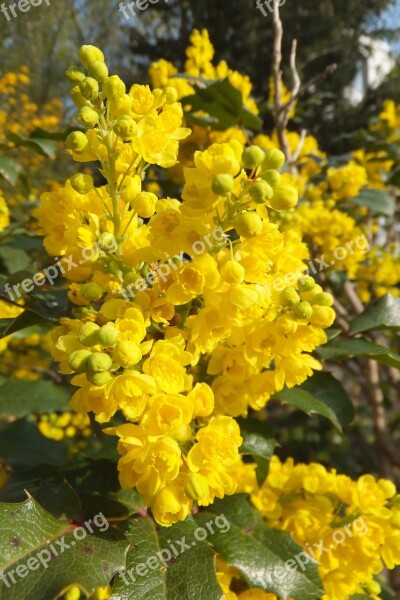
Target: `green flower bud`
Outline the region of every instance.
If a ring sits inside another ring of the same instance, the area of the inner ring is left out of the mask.
[[[295,289],[291,287],[288,287],[281,292],[279,297],[280,303],[284,306],[293,306],[297,305],[300,301],[300,297],[297,293]]]
[[[113,324],[107,323],[101,327],[98,335],[99,339],[101,345],[106,347],[109,346],[113,346],[116,342],[119,336],[119,332]]]
[[[298,288],[301,293],[303,293],[311,291],[315,286],[315,281],[312,277],[308,276],[302,276],[298,281]]]
[[[329,307],[333,305],[333,298],[331,294],[324,292],[322,292],[317,294],[313,297],[311,301],[313,305],[325,306]]]
[[[99,85],[95,78],[90,77],[86,77],[81,83],[80,81],[79,87],[82,94],[86,99],[91,101],[97,99],[99,92]]]
[[[95,373],[89,372],[86,376],[89,382],[95,385],[100,387],[104,385],[110,381],[112,377],[111,373],[108,371],[104,371],[106,372],[97,372]]]
[[[263,204],[273,196],[273,190],[271,186],[265,180],[260,180],[253,184],[250,190],[250,196],[254,202],[258,203]]]
[[[127,140],[133,137],[137,129],[137,125],[133,118],[128,115],[125,115],[118,118],[113,128],[115,133],[124,140]]]
[[[78,85],[71,89],[71,98],[77,108],[81,108],[87,105],[87,101],[82,94],[80,90],[79,85]]]
[[[242,160],[243,164],[246,169],[255,169],[264,161],[265,157],[265,152],[260,147],[255,145],[251,145],[251,146],[244,149],[242,156]]]
[[[102,288],[97,284],[93,282],[91,282],[83,285],[81,292],[82,296],[87,300],[90,301],[94,301],[98,300],[103,296],[104,292]]]
[[[89,73],[90,77],[92,77],[97,81],[101,83],[105,81],[108,76],[108,69],[105,63],[97,60],[90,63],[87,68]]]
[[[91,355],[92,354],[90,350],[85,350],[81,349],[83,350],[78,350],[73,352],[68,359],[68,363],[70,367],[73,371],[81,373],[87,371],[88,360]]]
[[[266,181],[270,186],[274,187],[278,184],[281,177],[281,175],[278,170],[272,169],[268,169],[261,174],[262,179]]]
[[[109,355],[103,352],[93,352],[89,358],[88,363],[88,368],[91,373],[102,373],[110,370],[112,366],[112,361]]]
[[[83,106],[79,111],[77,119],[84,125],[88,128],[93,128],[97,124],[99,120],[99,116],[97,112],[91,108],[87,106]]]
[[[79,131],[76,131],[69,134],[66,139],[66,144],[67,148],[79,154],[84,152],[88,145],[88,140],[85,134]]]
[[[92,45],[84,45],[80,48],[79,53],[79,58],[83,66],[87,69],[90,63],[97,61],[104,62],[104,55],[102,51],[98,48]]]
[[[262,166],[263,170],[267,170],[271,169],[278,170],[284,165],[285,161],[285,156],[283,152],[276,148],[272,148],[266,152],[265,159]]]
[[[219,174],[214,177],[212,183],[212,189],[213,193],[220,196],[224,196],[228,194],[232,191],[234,184],[234,179],[232,175],[228,174]]]
[[[167,87],[166,87],[164,91],[166,96],[166,104],[172,104],[177,101],[178,97],[178,93],[176,89],[173,87],[169,86]]]
[[[259,215],[254,212],[247,212],[236,215],[234,219],[234,226],[238,234],[242,237],[251,237],[262,234],[263,229],[263,224],[262,220]]]
[[[78,84],[85,79],[86,76],[84,72],[78,67],[73,65],[69,67],[65,73],[69,81],[74,84]]]
[[[310,319],[313,313],[313,309],[310,303],[309,302],[301,301],[295,306],[294,313],[295,317],[301,319]]]
[[[288,184],[279,184],[273,188],[273,196],[270,200],[270,204],[273,209],[277,211],[288,210],[292,208],[297,205],[298,199],[298,193],[296,189],[292,186]]]
[[[114,76],[109,77],[104,81],[103,86],[103,92],[106,98],[111,99],[116,99],[124,95],[126,91],[126,87],[124,83],[117,75],[112,75]]]
[[[98,334],[100,329],[99,325],[92,322],[88,322],[83,324],[79,330],[78,334],[78,338],[80,342],[85,346],[91,346],[99,344]]]
[[[82,195],[89,193],[93,188],[93,180],[91,176],[87,174],[81,173],[77,173],[71,177],[70,180],[71,185],[75,191]]]

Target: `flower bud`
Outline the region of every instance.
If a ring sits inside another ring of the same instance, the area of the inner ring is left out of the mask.
[[[68,359],[68,363],[71,369],[76,372],[84,372],[87,370],[88,360],[91,355],[92,354],[90,350],[86,350],[82,349],[83,350],[78,350],[73,352]]]
[[[115,133],[124,140],[128,140],[133,137],[137,129],[137,125],[133,118],[128,115],[125,115],[118,118],[113,128]]]
[[[246,169],[255,169],[264,161],[265,157],[265,152],[260,147],[255,145],[251,145],[251,146],[244,149],[242,156],[242,160],[243,164]]]
[[[252,200],[257,203],[263,204],[273,196],[273,190],[271,186],[265,180],[260,180],[255,183],[251,186],[249,193]]]
[[[75,191],[82,195],[89,193],[93,188],[93,180],[91,176],[87,174],[81,173],[77,173],[71,177],[70,180],[71,185]]]
[[[221,268],[221,276],[224,281],[230,284],[242,283],[244,279],[245,274],[245,270],[243,266],[238,262],[234,260],[229,260],[223,264]]]
[[[81,592],[79,587],[77,586],[72,586],[65,594],[65,600],[80,600],[81,596]]]
[[[304,301],[300,301],[295,307],[294,312],[295,317],[301,319],[310,319],[313,313],[313,309],[310,303]]]
[[[189,473],[185,478],[184,485],[184,489],[185,493],[190,499],[195,500],[200,500],[209,493],[209,487],[207,478],[199,473]]]
[[[270,186],[274,187],[278,184],[281,177],[281,175],[278,170],[273,169],[269,169],[265,171],[260,175],[262,179],[266,181]]]
[[[125,202],[129,202],[133,201],[137,194],[141,193],[141,183],[142,185],[141,179],[139,175],[136,174],[132,176],[126,176],[121,193],[121,197]]]
[[[123,81],[116,75],[112,75],[114,76],[109,77],[104,81],[103,86],[103,92],[106,98],[111,99],[116,99],[124,95],[126,91],[126,87]]]
[[[262,166],[263,170],[267,170],[271,169],[278,170],[284,165],[285,161],[285,155],[281,150],[274,148],[267,150]]]
[[[108,104],[111,116],[112,115],[115,117],[127,115],[130,111],[132,106],[132,101],[133,101],[132,97],[127,94],[125,94],[117,98],[110,100]]]
[[[65,73],[69,81],[74,84],[78,84],[86,78],[86,76],[84,72],[78,67],[73,65],[74,66],[69,67]]]
[[[84,284],[81,290],[81,294],[86,300],[90,301],[94,301],[98,300],[103,296],[104,292],[102,288],[97,284],[93,282],[88,283]]]
[[[103,61],[96,60],[90,63],[87,68],[89,75],[97,81],[101,83],[108,77],[108,69],[106,65]]]
[[[325,306],[313,305],[313,314],[310,320],[310,324],[315,327],[326,328],[331,326],[335,319],[335,311],[331,307]]]
[[[92,45],[83,45],[80,49],[78,54],[81,62],[84,67],[88,69],[90,63],[97,61],[104,62],[104,55],[102,51],[98,48]]]
[[[263,224],[262,220],[259,215],[254,212],[247,212],[236,215],[234,219],[234,226],[238,234],[243,237],[251,237],[262,234],[263,229]]]
[[[166,100],[166,104],[172,104],[177,101],[178,97],[178,93],[176,89],[173,87],[169,86],[164,89]]]
[[[84,152],[88,145],[88,140],[85,134],[79,131],[71,132],[67,137],[65,142],[68,149],[72,150],[74,152],[79,154]]]
[[[279,211],[284,210],[288,210],[292,208],[297,205],[298,199],[298,194],[297,190],[292,185],[279,183],[278,185],[273,188],[273,196],[270,200],[270,204],[273,209]]]
[[[87,77],[79,84],[79,88],[84,98],[90,101],[94,100],[98,97],[99,91],[99,85],[95,78]]]
[[[110,370],[112,366],[112,361],[109,355],[103,352],[93,352],[88,360],[88,368],[91,373],[102,373]]]
[[[316,286],[315,281],[312,277],[308,276],[302,276],[298,281],[298,288],[301,293],[303,293],[311,291]]]
[[[149,218],[153,216],[155,212],[156,203],[158,199],[156,195],[150,192],[139,192],[131,203],[132,207],[140,217],[145,218]]]
[[[91,108],[87,106],[83,106],[78,113],[78,119],[82,124],[88,128],[93,128],[97,124],[99,120],[99,116],[97,112]]]
[[[332,295],[326,292],[322,292],[317,294],[312,298],[312,304],[323,306],[332,306],[333,304],[333,299]]]
[[[212,189],[213,193],[220,196],[224,196],[228,194],[232,191],[234,184],[234,179],[232,175],[228,174],[219,174],[214,177],[212,183]]]
[[[79,85],[78,85],[71,89],[71,98],[77,108],[81,108],[87,105],[87,101],[82,94],[80,90]]]
[[[279,297],[280,303],[284,306],[293,306],[297,305],[300,301],[300,298],[295,289],[291,287],[288,287],[281,292]]]
[[[109,371],[105,371],[103,372],[96,372],[92,373],[92,372],[87,373],[86,378],[87,376],[88,381],[95,385],[100,387],[104,385],[110,381],[112,377],[111,373]]]
[[[113,324],[107,323],[101,327],[98,336],[99,341],[101,345],[106,347],[109,346],[113,346],[116,342],[119,336],[119,332]]]
[[[83,324],[80,328],[78,334],[78,338],[80,342],[85,346],[91,346],[99,344],[98,335],[100,329],[99,325],[92,322],[88,322]]]
[[[132,366],[136,364],[140,361],[142,357],[140,349],[138,345],[133,342],[127,341],[121,341],[117,343],[112,356],[114,361],[118,364],[124,367]]]

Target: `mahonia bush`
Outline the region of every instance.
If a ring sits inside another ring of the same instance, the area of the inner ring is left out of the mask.
[[[80,170],[42,195],[34,214],[45,249],[68,284],[69,309],[45,335],[28,330],[27,335],[11,334],[1,340],[2,375],[34,383],[57,362],[60,372],[74,387],[70,409],[55,409],[30,418],[41,435],[53,442],[68,442],[69,456],[93,451],[92,430],[117,443],[119,483],[123,490],[136,490],[144,504],[138,514],[154,516],[158,530],[191,518],[224,496],[245,495],[266,526],[292,536],[301,549],[319,548],[314,554],[324,591],[321,600],[346,600],[357,594],[379,600],[381,589],[377,575],[400,564],[400,499],[392,482],[365,474],[354,480],[316,463],[304,464],[272,457],[262,482],[255,462],[242,458],[247,416],[265,425],[267,403],[281,392],[302,384],[322,367],[314,352],[329,339],[326,331],[335,322],[334,299],[311,275],[309,260],[324,255],[328,275],[336,269],[353,282],[360,297],[365,302],[388,293],[399,295],[400,265],[397,245],[373,244],[379,223],[355,200],[364,189],[389,190],[385,174],[394,164],[382,151],[355,150],[348,161],[332,166],[314,136],[285,131],[292,155],[298,153],[294,164],[286,165],[276,132],[251,138],[239,125],[216,131],[191,122],[180,101],[194,93],[196,77],[217,81],[226,78],[242,95],[244,106],[255,117],[258,113],[250,80],[223,62],[213,63],[214,51],[207,32],[193,31],[184,70],[186,78],[176,77],[179,69],[162,59],[149,68],[153,87],[135,84],[128,90],[118,75],[110,74],[101,49],[86,44],[79,51],[80,64],[66,70],[79,126],[66,137],[66,149]],[[278,600],[278,595],[251,586],[245,572],[216,553],[216,575],[223,600]],[[400,129],[400,110],[388,100],[370,132],[396,141],[394,131]],[[76,584],[61,592],[63,600],[113,598],[112,583],[86,593]],[[329,544],[335,532],[363,520],[363,531],[335,545]],[[24,311],[25,299],[10,305],[0,300],[0,317],[17,319]],[[7,204],[0,195],[0,231],[11,223]],[[0,80],[0,87],[25,82],[21,75]],[[0,463],[0,488],[7,485],[9,470]],[[163,181],[175,184],[164,189],[182,190],[164,198]],[[352,247],[345,257],[337,259],[337,247]],[[282,101],[289,99],[291,93],[282,85]],[[274,97],[274,82],[270,81],[270,105]]]

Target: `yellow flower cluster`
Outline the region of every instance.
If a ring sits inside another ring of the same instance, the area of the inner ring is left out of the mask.
[[[372,579],[386,567],[392,569],[400,563],[400,498],[393,483],[383,479],[377,480],[371,475],[363,475],[357,481],[328,469],[317,463],[295,465],[292,458],[283,463],[277,457],[273,457],[267,479],[261,488],[254,491],[251,496],[253,504],[260,510],[269,526],[290,532],[298,543],[315,556],[326,593],[322,600],[345,600],[358,593],[379,594],[380,586]]]
[[[4,346],[1,355],[0,373],[14,378],[34,381],[42,378],[45,371],[50,367],[51,361],[49,356],[50,348],[50,338],[48,334],[44,335],[37,333],[29,333],[25,335],[16,334],[3,338]],[[11,307],[12,309],[16,308],[15,312],[10,313],[14,316],[18,316],[22,309]]]
[[[91,434],[90,421],[88,416],[84,414],[75,413],[71,411],[66,411],[61,413],[54,413],[41,415],[38,419],[38,428],[42,435],[50,439],[57,441],[65,439],[74,439],[74,441],[80,438],[88,438]]]
[[[55,356],[65,374],[75,374],[71,382],[78,387],[71,406],[80,413],[92,411],[99,422],[106,423],[120,410],[127,422],[108,431],[119,436],[121,486],[137,488],[162,526],[185,518],[195,502],[203,506],[236,490],[236,482],[229,472],[237,463],[242,440],[235,416],[246,415],[249,407],[260,410],[275,391],[301,383],[322,365],[309,354],[327,338],[324,330],[334,322],[333,299],[304,274],[308,252],[297,233],[282,233],[268,217],[271,210],[284,214],[295,206],[299,195],[293,187],[280,178],[285,156],[277,149],[264,150],[255,145],[245,148],[236,140],[215,144],[194,154],[193,167],[185,169],[182,199],[164,198],[142,191],[147,169],[153,164],[166,169],[177,162],[179,143],[190,131],[181,127],[183,114],[174,88],[152,89],[134,84],[127,94],[124,83],[115,75],[109,76],[102,52],[93,46],[82,46],[79,56],[87,74],[80,67],[71,67],[66,74],[73,83],[72,96],[79,109],[78,119],[88,131],[71,133],[65,144],[77,162],[98,161],[107,184],[97,188],[90,176],[81,172],[71,177],[62,190],[43,194],[37,214],[48,252],[59,256],[72,255],[78,266],[66,275],[72,282],[69,296],[76,306],[74,318],[64,318],[52,334]],[[79,264],[79,254],[92,247],[91,259]]]
[[[97,588],[93,594],[87,600],[108,600],[112,594],[112,590],[110,585],[105,586]],[[86,595],[84,596],[81,590],[78,586],[72,586],[63,596],[63,600],[79,600],[87,597]]]

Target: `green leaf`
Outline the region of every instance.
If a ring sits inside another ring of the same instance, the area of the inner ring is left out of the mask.
[[[70,395],[67,389],[52,382],[43,380],[31,381],[16,379],[9,379],[6,383],[0,386],[0,417],[4,417],[11,416],[19,418],[36,413],[45,413],[66,410],[69,406]]]
[[[13,600],[24,598],[31,600],[53,600],[64,588],[76,583],[88,594],[93,593],[96,587],[106,585],[111,579],[114,573],[124,566],[128,542],[119,536],[112,535],[111,530],[106,532],[106,523],[97,515],[93,515],[92,524],[82,523],[79,533],[69,522],[55,518],[30,496],[24,503],[14,504],[0,504],[0,569],[5,573],[0,583],[0,596],[2,600]]]
[[[393,197],[385,191],[374,189],[363,189],[358,196],[352,199],[357,204],[369,208],[373,214],[381,214],[387,216],[393,216],[395,212],[395,201]]]
[[[289,389],[286,388],[275,395],[281,402],[295,407],[310,415],[316,413],[329,419],[341,432],[343,427],[348,425],[354,419],[354,409],[349,396],[339,381],[333,377],[330,373],[322,372],[317,372],[300,386]]]
[[[363,339],[352,339],[348,340],[339,340],[325,345],[317,350],[317,354],[324,359],[329,360],[335,360],[339,361],[358,356],[362,356],[371,358],[383,364],[400,369],[400,355],[393,354],[385,347]]]
[[[7,336],[27,328],[39,325],[49,324],[50,321],[41,315],[31,310],[25,310],[25,311],[13,319],[7,319],[7,321],[10,321],[8,327],[2,330],[0,337]]]
[[[29,266],[31,262],[31,259],[25,251],[19,248],[15,248],[11,246],[3,245],[0,249],[0,260],[3,264],[7,271],[7,272],[11,274],[23,270]]]
[[[49,465],[59,465],[65,463],[67,459],[67,445],[63,442],[58,442],[45,438],[38,430],[36,425],[23,419],[21,419],[10,424],[0,426],[0,457],[8,464],[17,469],[28,469],[43,463]]]
[[[267,528],[260,513],[250,503],[245,494],[238,494],[218,501],[196,516],[196,522],[207,531],[207,523],[214,528],[214,534],[208,536],[208,540],[217,552],[230,564],[238,569],[251,587],[256,587],[276,594],[282,599],[310,600],[318,598],[323,594],[323,590],[316,563],[305,553],[303,548],[296,543],[288,532]],[[218,519],[222,526],[217,529]]]
[[[71,132],[78,131],[85,131],[77,127],[70,127],[63,131],[49,131],[42,128],[37,128],[31,133],[30,138],[36,138],[48,140],[60,141],[64,141]]]
[[[171,600],[222,600],[223,594],[216,579],[214,554],[207,541],[199,541],[193,536],[198,527],[192,517],[169,528],[161,528],[157,530],[154,523],[150,518],[131,519],[126,535],[134,546],[128,551],[126,571],[117,575],[110,600]],[[187,548],[177,542],[184,542]]]
[[[0,156],[0,175],[6,180],[13,186],[15,186],[18,178],[22,170],[22,166],[17,163],[11,158],[7,156]]]
[[[269,460],[273,454],[277,444],[270,428],[266,423],[256,419],[240,418],[237,421],[240,427],[243,442],[239,453],[252,455],[257,465],[256,475],[259,485],[262,485],[268,473],[269,464]]]
[[[56,145],[52,140],[39,138],[40,137],[29,137],[21,136],[18,134],[8,134],[7,138],[11,141],[18,147],[28,147],[33,150],[37,153],[43,156],[50,158],[54,158],[56,151]]]
[[[400,298],[392,296],[391,294],[387,294],[370,305],[358,316],[351,322],[349,331],[352,334],[360,333],[368,330],[379,329],[391,329],[400,330]]]
[[[262,120],[253,114],[244,106],[241,92],[232,85],[228,79],[224,79],[213,83],[205,87],[200,87],[195,84],[196,93],[186,97],[180,101],[185,105],[191,107],[191,111],[184,113],[189,123],[207,124],[216,130],[222,130],[237,125],[254,130],[260,130],[262,125]],[[193,114],[199,111],[206,113],[208,117],[200,116]]]

